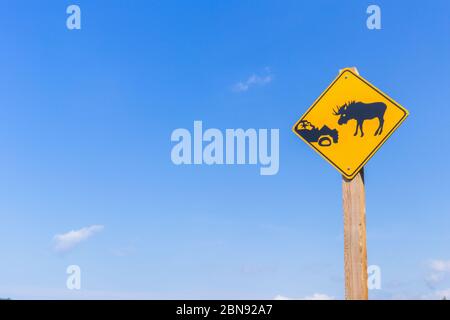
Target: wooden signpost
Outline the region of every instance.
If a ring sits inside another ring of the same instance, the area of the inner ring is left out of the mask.
[[[345,281],[345,297],[349,300],[368,300],[368,289],[366,233],[366,216],[364,166],[390,136],[408,116],[408,111],[360,76],[356,68],[345,68],[340,71],[338,76],[314,103],[296,123],[293,128],[294,133],[298,136],[338,170],[343,176],[342,186],[344,221],[344,259]]]
[[[364,300],[368,299],[367,251],[366,242],[366,220],[364,176],[364,169],[363,167],[353,180],[349,180],[344,177],[342,186],[344,218],[344,259],[345,281],[345,295],[346,299],[351,299]]]
[[[368,287],[366,232],[366,209],[365,196],[364,173],[364,166],[352,180],[343,177],[342,189],[343,205],[344,227],[344,260],[345,282],[345,298],[349,300],[368,300]],[[351,68],[354,73],[359,74],[356,68]]]

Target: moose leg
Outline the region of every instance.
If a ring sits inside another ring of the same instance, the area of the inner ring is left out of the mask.
[[[378,133],[380,136],[383,131],[384,123],[384,119],[382,118],[380,118],[380,129]]]
[[[365,136],[364,135],[363,128],[363,121],[361,121],[359,125],[361,133],[361,137]]]
[[[360,125],[359,122],[357,122],[355,134],[354,132],[354,136],[356,136],[358,134],[359,126]]]
[[[380,118],[379,119],[379,126],[376,131],[375,133],[375,137],[377,135],[381,135],[383,128],[384,123],[384,119]]]

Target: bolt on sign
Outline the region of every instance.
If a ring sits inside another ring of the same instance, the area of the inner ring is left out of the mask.
[[[341,173],[346,179],[353,179],[360,170],[407,117],[408,111],[373,85],[350,69],[345,69],[340,74],[296,123],[293,128],[294,133],[315,150]]]

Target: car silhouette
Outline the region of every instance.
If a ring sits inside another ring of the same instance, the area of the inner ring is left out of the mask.
[[[308,142],[313,143],[318,143],[319,146],[326,147],[330,146],[334,143],[338,143],[338,131],[335,129],[331,129],[325,125],[320,129],[317,128],[309,122],[303,119],[298,125],[295,131]]]

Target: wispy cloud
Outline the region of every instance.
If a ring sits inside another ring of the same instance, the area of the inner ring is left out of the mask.
[[[315,293],[313,294],[300,299],[285,297],[287,296],[279,295],[275,296],[274,300],[334,300],[334,297],[330,296],[326,294],[319,293]]]
[[[330,296],[329,296],[326,294],[318,293],[314,293],[313,295],[305,297],[304,300],[334,300],[334,297]]]
[[[10,298],[14,300],[77,300],[142,300],[161,299],[161,297],[168,299],[177,299],[177,293],[169,293],[168,296],[164,296],[165,292],[125,291],[109,291],[82,289],[84,290],[69,290],[65,288],[22,286],[21,285],[7,286],[0,285],[0,296]]]
[[[435,298],[438,299],[450,299],[450,288],[447,289],[439,290],[435,292]]]
[[[450,273],[450,261],[440,260],[433,260],[431,261],[430,262],[430,268],[432,271],[439,272],[445,272]]]
[[[238,92],[245,92],[249,90],[251,88],[255,86],[263,86],[268,84],[272,82],[273,78],[273,76],[271,73],[269,68],[265,68],[265,73],[266,74],[262,75],[253,74],[244,81],[241,81],[237,83],[233,86],[233,91]]]
[[[69,251],[82,242],[85,241],[94,235],[100,232],[104,229],[104,225],[93,225],[91,226],[85,227],[78,230],[73,230],[63,234],[58,234],[54,236],[54,248],[56,252],[65,252]]]
[[[420,299],[429,300],[441,300],[445,298],[446,299],[450,299],[450,288],[446,288],[448,289],[436,290],[428,294],[425,294],[420,297]]]
[[[441,260],[437,259],[435,260],[431,260],[428,264],[429,271],[425,278],[425,281],[427,285],[431,288],[433,288],[437,285],[442,282],[447,274],[450,274],[450,261],[446,260]]]

